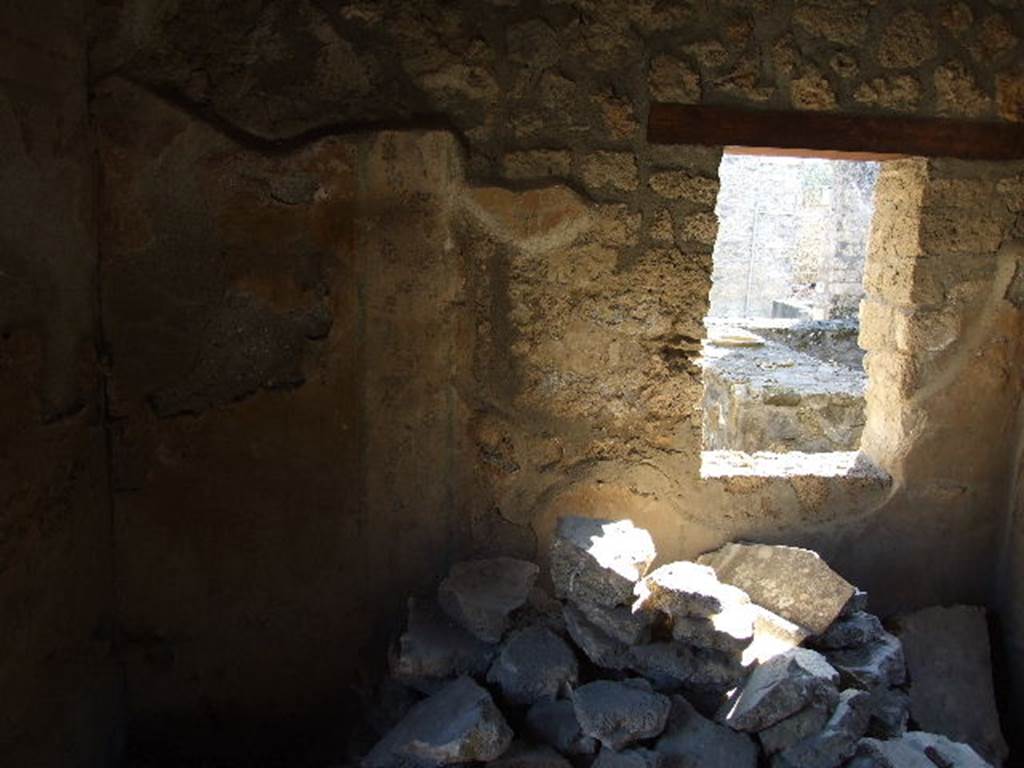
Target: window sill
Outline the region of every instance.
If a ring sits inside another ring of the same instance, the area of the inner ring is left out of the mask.
[[[817,453],[789,452],[781,453],[765,452],[749,453],[725,450],[703,451],[701,457],[701,479],[709,480],[736,477],[774,478],[815,477],[877,482],[888,485],[891,480],[890,475],[858,451]]]

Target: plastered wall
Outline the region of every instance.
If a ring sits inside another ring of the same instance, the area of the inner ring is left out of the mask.
[[[1020,401],[1015,237],[1020,238],[1020,168],[906,160],[881,172],[890,212],[879,209],[869,311],[884,318],[863,338],[874,383],[865,452],[891,476],[700,479],[699,349],[709,293],[720,148],[650,147],[643,138],[650,100],[1021,120],[1021,10],[1013,3],[794,3],[376,2],[121,0],[92,8],[89,82],[98,171],[99,262],[68,263],[53,272],[91,298],[72,313],[56,340],[82,339],[62,360],[83,361],[82,407],[58,421],[86,443],[69,452],[84,527],[105,520],[106,545],[82,535],[62,539],[110,573],[110,590],[72,601],[91,620],[111,598],[130,729],[136,739],[242,743],[344,719],[356,702],[350,687],[378,671],[407,593],[428,590],[456,557],[499,552],[541,558],[556,516],[570,512],[630,518],[652,529],[663,558],[687,557],[735,537],[814,545],[850,579],[875,592],[879,612],[933,602],[990,600],[1016,431],[1007,421]],[[20,338],[14,393],[50,391],[28,375],[44,356],[38,330]],[[28,498],[45,497],[51,484],[16,466],[9,476],[30,477]],[[106,410],[88,407],[98,369]],[[89,648],[84,618],[64,638]],[[23,582],[36,590],[53,582],[35,572]],[[38,505],[23,507],[32,526],[45,517]],[[67,581],[88,592],[93,576]]]
[[[379,663],[406,592],[427,589],[453,558],[496,551],[539,557],[559,513],[628,516],[651,529],[665,558],[689,556],[736,536],[817,546],[849,577],[876,592],[879,611],[939,601],[989,599],[1011,437],[1003,415],[1017,403],[1017,309],[1004,298],[1016,258],[1002,250],[1019,215],[1008,204],[1018,171],[910,161],[882,172],[891,216],[881,210],[869,312],[886,316],[866,331],[875,425],[865,449],[891,476],[700,479],[699,351],[708,299],[721,148],[648,147],[643,123],[650,100],[1018,120],[1021,116],[1020,10],[984,4],[723,3],[315,3],[290,0],[272,3],[125,2],[98,7],[92,65],[102,166],[103,320],[110,338],[114,505],[129,702],[134,722],[158,729],[175,717],[226,722],[305,717],[343,699],[344,685]]]
[[[0,5],[0,341],[0,681],[4,702],[0,709],[0,763],[12,766],[101,766],[117,754],[121,722],[121,675],[113,659],[114,628],[112,582],[113,557],[107,447],[103,429],[102,344],[96,319],[95,167],[88,122],[86,88],[86,8],[77,0],[32,2]]]

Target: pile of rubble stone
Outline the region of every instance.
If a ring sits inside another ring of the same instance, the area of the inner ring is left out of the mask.
[[[648,572],[657,554],[649,533],[632,524],[573,517],[560,519],[550,551],[550,573],[555,599],[537,587],[538,565],[506,557],[457,563],[439,586],[436,600],[410,600],[407,628],[391,651],[392,687],[415,695],[396,698],[405,703],[383,736],[362,761],[363,768],[492,762],[497,768],[746,768],[768,763],[774,768],[938,768],[991,766],[970,746],[937,734],[907,730],[911,705],[903,646],[866,608],[867,596],[844,580],[809,549],[731,543],[692,562],[673,562]]]

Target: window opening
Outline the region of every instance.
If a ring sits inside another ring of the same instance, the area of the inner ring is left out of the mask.
[[[739,154],[725,151],[720,170],[721,185],[716,210],[720,223],[713,256],[713,277],[703,356],[703,446],[705,451],[836,454],[818,457],[818,463],[846,465],[859,447],[864,420],[867,379],[858,342],[859,314],[879,164],[873,161]],[[774,463],[789,466],[793,459]],[[705,466],[714,457],[705,455]]]

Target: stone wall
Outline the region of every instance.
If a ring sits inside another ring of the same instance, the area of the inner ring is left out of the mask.
[[[344,686],[374,672],[406,594],[433,583],[450,560],[479,552],[537,555],[559,513],[629,517],[653,531],[663,558],[686,557],[736,537],[814,545],[852,581],[880,595],[879,611],[943,601],[985,601],[991,594],[990,558],[1005,500],[1010,434],[1004,419],[1018,399],[1017,310],[1003,298],[1015,258],[999,250],[1014,221],[996,176],[1020,171],[934,162],[916,165],[906,190],[923,219],[917,245],[875,280],[896,286],[904,268],[933,290],[924,313],[900,304],[900,347],[867,341],[874,377],[875,418],[903,439],[893,446],[877,428],[871,454],[893,477],[888,485],[875,475],[700,478],[699,348],[708,304],[720,149],[647,147],[644,121],[651,100],[1019,120],[1024,96],[1019,59],[1022,12],[981,2],[945,4],[936,12],[915,3],[720,3],[374,2],[127,0],[97,5],[91,67],[102,174],[100,287],[108,384],[116,557],[118,610],[133,732],[139,737],[202,732],[215,741],[255,744],[271,733],[341,719],[353,700]],[[932,208],[918,201],[962,182],[968,191]],[[896,215],[879,237],[903,238]],[[86,342],[85,370],[96,371]]]
[[[782,344],[768,342],[762,345],[723,349],[706,348],[702,369],[705,386],[703,401],[703,445],[706,450],[732,450],[753,453],[760,451],[780,452],[799,451],[808,453],[858,450],[864,423],[864,392],[867,380],[862,370],[824,361]]]
[[[11,766],[102,766],[116,754],[121,716],[120,675],[112,661],[114,585],[107,452],[103,422],[103,393],[98,356],[103,344],[96,323],[95,167],[87,120],[84,4],[75,0],[45,0],[33,3],[3,3],[0,10],[0,238],[0,666],[4,703],[0,710],[0,763]]]
[[[205,713],[215,713],[258,749],[268,748],[254,733],[286,735],[290,726],[328,717],[351,723],[349,685],[372,677],[385,662],[388,637],[409,593],[439,578],[460,542],[461,473],[466,465],[466,408],[459,396],[470,356],[462,251],[454,230],[460,162],[451,134],[410,132],[324,139],[285,153],[249,149],[145,92],[114,80],[98,90],[94,104],[107,187],[103,205],[103,306],[112,362],[110,404],[123,654],[134,740],[161,740],[172,749],[178,733],[203,733]],[[342,740],[345,729],[328,730]]]
[[[991,538],[989,513],[979,518],[977,509],[995,509],[1001,493],[1005,499],[1015,468],[1016,422],[1006,415],[1019,412],[1021,369],[1021,258],[1024,254],[1022,164],[991,164],[906,160],[884,164],[879,184],[879,199],[891,201],[877,208],[872,255],[866,277],[868,296],[862,309],[861,346],[867,350],[866,365],[871,377],[862,449],[878,461],[899,467],[896,480],[916,502],[916,511],[906,515],[907,537],[913,537],[909,526],[935,526],[958,538],[957,556],[973,550],[977,563],[998,563],[1000,549],[1012,556],[1014,538],[1009,532],[997,531],[998,546]],[[1022,670],[1019,653],[1021,610],[1005,566],[983,571],[998,585],[987,597],[1000,611],[999,625],[1009,630],[1006,663],[1015,682],[1015,717],[1007,732],[1019,729]],[[953,534],[936,510],[952,505],[963,508],[963,518],[976,521]],[[886,249],[875,248],[884,239]]]
[[[1015,422],[1018,433],[1018,440],[1013,458],[1014,472],[1008,497],[1003,540],[996,577],[996,593],[999,612],[1003,657],[1010,660],[1002,670],[1004,674],[999,681],[1004,695],[1003,700],[1009,711],[1009,721],[1013,727],[1005,730],[1014,754],[1024,747],[1020,734],[1024,719],[1024,703],[1021,699],[1024,688],[1024,666],[1019,661],[1024,650],[1024,566],[1024,474],[1024,434],[1021,430],[1023,411],[1018,409]]]
[[[879,169],[876,163],[840,162],[833,166],[833,195],[830,219],[834,224],[834,245],[825,258],[822,273],[821,303],[825,306],[829,318],[849,319],[858,317],[860,302],[864,294],[863,275],[873,213],[874,190]]]
[[[819,320],[856,317],[863,291],[862,278],[873,208],[872,201],[877,170],[877,163],[804,158],[772,157],[726,153],[720,166],[721,188],[716,207],[720,225],[715,245],[709,317],[718,318],[771,317],[778,312],[777,301],[803,309],[804,316]]]

